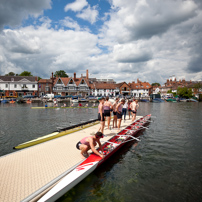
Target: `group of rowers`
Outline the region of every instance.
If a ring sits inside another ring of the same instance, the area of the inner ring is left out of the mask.
[[[130,120],[130,113],[132,116],[132,122],[134,122],[136,118],[137,109],[139,108],[138,100],[136,100],[130,101],[132,100],[125,101],[125,99],[121,99],[120,103],[118,97],[113,104],[109,101],[109,97],[106,97],[106,99],[101,97],[102,98],[98,98],[99,102],[98,111],[98,118],[100,122],[100,127],[97,133],[93,136],[89,136],[85,137],[76,144],[76,148],[80,150],[81,150],[81,156],[82,158],[86,158],[89,156],[88,152],[90,149],[96,154],[102,158],[104,158],[104,156],[103,149],[101,145],[100,138],[104,138],[104,134],[105,120],[107,121],[107,129],[110,129],[111,113],[113,113],[113,128],[118,128],[119,131],[121,126],[122,117],[124,114],[124,121],[126,118],[126,113],[128,108],[128,115]],[[94,147],[98,144],[101,151],[100,154]]]
[[[100,130],[103,134],[105,123],[105,118],[107,121],[107,129],[110,129],[111,114],[113,111],[113,128],[118,128],[119,131],[121,126],[122,117],[124,114],[124,121],[126,118],[126,113],[128,109],[129,120],[130,118],[130,113],[132,116],[132,122],[134,122],[136,118],[136,115],[138,107],[139,107],[138,100],[136,100],[130,101],[132,100],[125,101],[125,99],[121,99],[120,103],[119,100],[119,98],[116,98],[115,102],[113,104],[109,101],[109,97],[106,97],[106,99],[104,98],[100,98],[98,99],[100,103],[98,107],[98,119],[99,119],[101,124],[100,127],[99,132]]]

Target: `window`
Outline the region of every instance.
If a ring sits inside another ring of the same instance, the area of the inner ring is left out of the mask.
[[[17,88],[17,84],[14,84],[14,88]]]
[[[8,84],[5,84],[5,88],[8,88]]]
[[[82,79],[81,84],[85,84],[84,79],[83,81]]]
[[[62,84],[62,82],[60,78],[57,83],[60,84]]]
[[[34,85],[33,83],[32,88],[35,88],[35,84]]]
[[[69,83],[69,84],[73,84],[73,80],[71,79]]]

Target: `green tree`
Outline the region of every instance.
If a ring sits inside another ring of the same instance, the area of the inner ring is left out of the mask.
[[[202,83],[200,82],[198,82],[194,84],[193,87],[194,88],[195,88],[198,93],[201,88],[202,90]]]
[[[14,72],[10,72],[7,74],[4,75],[6,76],[15,76],[15,73]]]
[[[23,72],[18,76],[34,76],[30,73],[32,72],[25,71]]]
[[[64,70],[61,70],[57,71],[54,73],[54,77],[69,77]]]
[[[179,96],[180,97],[187,98],[191,98],[193,96],[192,93],[192,89],[185,87],[180,88],[182,87],[178,87],[177,92],[177,93]]]
[[[38,81],[43,78],[39,77],[38,76]]]
[[[160,84],[158,83],[152,83],[151,86],[157,86],[155,85],[160,86]]]
[[[172,93],[172,90],[171,89],[166,92],[168,93]]]

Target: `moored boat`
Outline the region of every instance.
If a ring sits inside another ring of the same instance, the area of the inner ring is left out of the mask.
[[[27,100],[26,102],[27,104],[31,104],[32,102],[32,100]]]
[[[78,97],[79,96],[72,96],[71,100],[70,101],[74,103],[78,103],[79,102]]]
[[[164,102],[164,100],[159,98],[154,98],[156,99],[152,99],[152,102],[159,103]]]
[[[111,138],[102,145],[104,152],[104,159],[99,156],[93,153],[85,160],[80,164],[71,172],[66,175],[62,180],[46,193],[42,198],[38,200],[38,202],[51,201],[55,201],[60,197],[63,195],[82,180],[92,172],[100,165],[103,163],[127,142],[132,140],[136,140],[138,141],[140,140],[134,137],[140,130],[145,128],[146,123],[149,123],[149,119],[151,118],[151,114],[146,116],[136,121],[127,127]],[[99,148],[98,150],[100,152],[101,152]]]
[[[91,96],[88,97],[89,102],[98,102],[98,101],[97,97]]]
[[[87,102],[88,100],[84,98],[79,98],[79,102]]]
[[[9,100],[4,99],[0,101],[2,102],[0,103],[9,103]]]
[[[13,104],[17,101],[13,100],[10,100],[9,103],[11,104]]]
[[[174,98],[169,98],[165,100],[168,102],[176,102],[178,101]]]

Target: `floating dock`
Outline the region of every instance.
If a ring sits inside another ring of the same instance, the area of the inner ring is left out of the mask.
[[[43,195],[64,176],[68,173],[72,171],[75,167],[83,161],[80,156],[80,151],[76,149],[76,143],[82,139],[83,137],[88,136],[97,132],[101,124],[98,124],[70,134],[28,148],[0,157],[0,201],[5,202],[36,201]],[[112,130],[105,129],[104,134],[108,136],[100,140],[106,141],[116,134],[118,130]],[[131,120],[122,120],[122,129],[131,124]],[[137,117],[138,120],[141,117]]]

